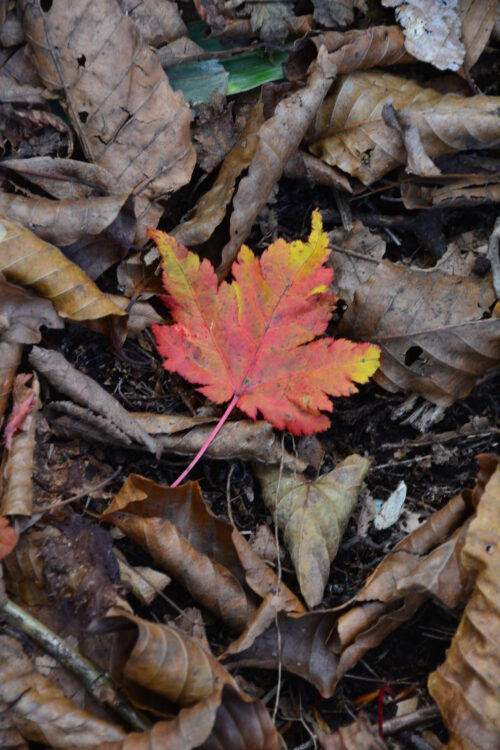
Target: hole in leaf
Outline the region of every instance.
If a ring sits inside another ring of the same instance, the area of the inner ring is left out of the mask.
[[[494,546],[491,544],[487,543],[485,546],[485,550],[488,554],[492,554],[494,551]]]
[[[83,54],[81,54],[77,59],[79,67],[85,67],[86,61],[86,56]]]
[[[423,353],[423,349],[418,346],[412,346],[405,352],[405,365],[410,366],[416,362]]]
[[[86,111],[82,111],[78,113],[79,119],[80,119],[82,123],[86,123],[89,113]]]
[[[50,10],[52,6],[52,0],[40,0],[40,5],[43,12],[48,13]]]

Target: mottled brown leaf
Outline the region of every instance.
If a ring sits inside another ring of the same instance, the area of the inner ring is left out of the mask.
[[[377,728],[373,726],[365,715],[361,714],[358,720],[346,726],[339,729],[334,733],[328,735],[320,734],[318,738],[321,746],[324,750],[383,750],[387,747],[385,743],[380,737]]]

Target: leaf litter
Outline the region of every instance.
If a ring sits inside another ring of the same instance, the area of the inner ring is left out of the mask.
[[[495,634],[499,408],[498,195],[498,39],[493,32],[495,2],[480,0],[446,4],[384,2],[376,15],[361,2],[260,3],[211,1],[130,3],[99,0],[88,14],[80,3],[24,1],[0,4],[0,229],[0,409],[3,421],[0,505],[0,737],[5,747],[187,748],[382,747],[384,731],[398,750],[424,745],[493,748],[498,744]],[[321,393],[317,389],[318,351],[342,343],[366,361],[330,357]],[[194,62],[207,106],[188,105],[187,71]],[[224,69],[217,100],[203,65]],[[397,502],[390,518],[375,515],[377,498]],[[177,487],[175,478],[189,471],[193,479]],[[297,380],[291,361],[307,362]]]

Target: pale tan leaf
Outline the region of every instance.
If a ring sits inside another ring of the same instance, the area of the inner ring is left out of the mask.
[[[76,707],[53,682],[35,671],[32,661],[24,653],[20,642],[7,635],[0,635],[0,670],[2,677],[0,684],[0,701],[10,705],[10,717],[14,725],[25,738],[31,741],[46,744],[55,749],[66,748],[73,750],[77,748],[88,748],[110,741],[116,741],[125,737],[125,731]]]
[[[12,343],[9,341],[0,341],[0,424],[9,400],[16,372],[21,360],[24,348],[22,344]]]
[[[372,725],[367,716],[361,714],[357,720],[348,726],[344,727],[329,735],[320,734],[318,738],[321,746],[324,750],[385,750],[387,746],[385,742],[380,738],[377,727]]]
[[[144,42],[154,47],[170,42],[187,34],[187,29],[179,13],[176,3],[171,0],[142,0],[138,4],[137,0],[119,0],[120,7],[135,24]]]
[[[115,195],[119,193],[118,182],[112,174],[100,166],[73,159],[42,157],[34,157],[25,159],[11,159],[2,163],[2,167],[21,176],[46,191],[49,195],[59,199],[79,199],[102,193]]]
[[[8,705],[2,701],[0,701],[0,747],[4,748],[4,750],[29,750],[28,744],[15,726],[14,719]]]
[[[124,14],[116,0],[99,0],[90,5],[84,0],[56,0],[45,11],[36,0],[22,0],[20,7],[23,25],[38,73],[48,88],[63,94],[69,118],[79,138],[87,160],[105,168],[118,180],[118,193],[135,193],[143,199],[136,204],[138,223],[147,225],[150,201],[180,188],[190,180],[196,157],[190,139],[189,125],[191,117],[181,92],[174,92],[153,51],[143,43],[134,23]]]
[[[309,607],[314,607],[321,602],[330,571],[330,565],[337,553],[343,533],[356,504],[363,479],[370,465],[368,460],[357,455],[352,455],[340,463],[333,471],[322,475],[315,481],[309,481],[302,475],[289,472],[282,472],[277,468],[256,466],[256,472],[262,486],[263,498],[270,511],[277,514],[277,522],[284,535],[284,540],[293,561],[301,591]]]
[[[496,296],[490,278],[451,276],[434,269],[426,271],[400,266],[382,260],[369,280],[357,288],[354,300],[341,322],[339,333],[373,341],[382,347],[381,366],[373,378],[383,387],[392,392],[403,390],[412,391],[441,406],[446,406],[468,394],[481,374],[497,366],[500,361],[500,319],[487,316]]]
[[[15,223],[0,217],[0,271],[4,273],[7,279],[32,287],[38,292],[52,301],[57,311],[61,316],[80,321],[95,319],[110,315],[124,315],[123,311],[114,304],[107,294],[102,293],[80,268],[66,259],[58,248],[40,239],[30,231]]]
[[[313,0],[314,10],[314,20],[321,25],[329,28],[333,28],[351,25],[354,19],[354,10],[355,0]]]
[[[459,0],[459,9],[462,26],[462,37],[466,52],[465,61],[467,68],[472,67],[478,60],[489,40],[490,36],[495,24],[495,16],[498,4],[498,0]]]
[[[465,97],[454,94],[442,95],[431,88],[423,88],[414,81],[377,71],[353,73],[338,79],[330,95],[316,113],[315,120],[308,133],[309,149],[331,166],[337,167],[368,185],[393,169],[406,163],[406,151],[402,138],[383,121],[382,112],[385,105],[390,103],[398,110],[404,109],[411,117],[423,148],[430,159],[458,151],[492,147],[500,141],[500,116],[498,112],[500,97],[477,96]]]
[[[363,225],[360,221],[356,221],[350,231],[340,228],[336,229],[329,233],[332,250],[329,263],[334,268],[334,277],[332,287],[335,293],[347,303],[351,303],[357,288],[370,279],[374,272],[379,261],[385,256],[386,242],[382,236],[375,233]]]
[[[483,463],[488,462],[489,468],[495,469],[485,488],[474,518],[469,526],[462,554],[463,561],[477,576],[473,591],[443,664],[430,675],[428,685],[430,693],[439,706],[450,737],[446,747],[450,750],[481,750],[500,747],[500,646],[498,638],[500,623],[499,612],[500,590],[500,468],[497,457],[483,457]]]
[[[133,566],[128,563],[121,551],[115,549],[115,554],[117,559],[120,571],[120,577],[123,583],[129,586],[135,597],[144,605],[150,605],[162,590],[167,587],[171,580],[169,576],[152,568],[144,566]]]

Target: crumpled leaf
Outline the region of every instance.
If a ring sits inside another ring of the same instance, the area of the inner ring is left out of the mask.
[[[171,578],[165,574],[150,567],[144,566],[133,566],[129,564],[121,551],[117,549],[113,549],[118,563],[122,583],[130,589],[135,598],[145,606],[149,606],[155,599],[159,592],[163,591],[171,582]]]
[[[129,733],[124,741],[102,744],[91,750],[156,750],[160,747],[164,750],[220,750],[220,748],[238,748],[242,750],[284,750],[284,743],[271,722],[264,704],[260,701],[248,701],[230,685],[224,685],[221,695],[215,694],[189,708],[183,708],[176,719],[168,722],[157,722],[150,731],[139,733]]]
[[[28,198],[19,195],[0,192],[0,213],[11,221],[24,226],[42,239],[60,246],[67,246],[85,237],[96,237],[108,228],[117,217],[127,197],[127,195],[105,196],[74,200],[70,199],[56,201],[40,197]]]
[[[368,185],[393,169],[406,163],[406,152],[402,138],[383,121],[382,112],[384,105],[391,103],[396,110],[404,109],[411,118],[426,154],[432,159],[446,154],[464,150],[489,148],[500,141],[500,116],[498,112],[500,97],[477,96],[465,97],[454,94],[442,95],[433,89],[420,87],[416,82],[378,71],[353,73],[339,78],[333,89],[316,114],[314,122],[308,133],[309,150],[331,166],[335,166]]]
[[[297,241],[289,245],[282,240],[275,241],[259,259],[244,245],[232,269],[234,281],[231,285],[224,281],[217,289],[217,278],[208,261],[202,261],[164,233],[151,232],[162,254],[164,287],[169,295],[164,298],[176,323],[172,326],[153,326],[159,352],[165,359],[164,368],[179,373],[189,381],[202,384],[201,393],[217,403],[229,400],[254,420],[258,409],[267,421],[279,429],[288,429],[294,434],[308,434],[327,429],[330,420],[320,410],[332,411],[333,406],[327,395],[348,395],[357,391],[354,382],[365,383],[377,367],[378,349],[368,344],[358,344],[342,339],[312,339],[325,331],[337,300],[327,291],[333,272],[323,266],[329,252],[319,213],[315,211],[312,231],[307,243]]]
[[[399,26],[372,26],[363,30],[354,29],[345,32],[329,31],[316,36],[306,37],[297,42],[287,61],[283,65],[284,74],[289,80],[294,81],[303,78],[322,45],[327,47],[330,61],[336,65],[338,74],[352,73],[356,70],[387,66],[412,62],[415,59],[404,50],[404,36]]]
[[[233,201],[233,211],[230,222],[230,239],[222,251],[222,266],[218,269],[220,274],[228,269],[249,233],[257,215],[266,202],[274,185],[280,178],[288,160],[298,148],[305,134],[324,98],[336,73],[335,66],[329,62],[326,49],[319,51],[318,57],[311,69],[307,85],[301,90],[287,97],[279,103],[273,116],[264,122],[259,131],[256,149],[249,166],[248,173],[241,181]]]
[[[483,459],[483,468],[493,471],[479,503],[475,516],[468,529],[462,554],[463,563],[477,575],[473,591],[463,613],[461,621],[442,665],[430,675],[428,683],[429,691],[439,707],[450,738],[446,747],[450,750],[481,750],[500,746],[500,645],[498,641],[499,626],[500,574],[500,465],[497,456]]]
[[[334,276],[332,284],[333,292],[349,304],[353,301],[355,293],[359,286],[370,279],[379,261],[384,257],[386,249],[386,242],[382,235],[376,234],[363,225],[362,221],[355,221],[351,230],[348,231],[339,227],[328,234],[332,250],[329,262],[334,270]]]
[[[38,343],[41,339],[40,327],[44,326],[48,328],[57,329],[63,328],[64,324],[58,315],[50,301],[40,298],[30,291],[8,282],[0,275],[0,340],[14,344],[27,344]]]
[[[339,729],[334,733],[328,735],[320,734],[318,738],[321,747],[325,750],[385,750],[387,746],[378,733],[378,729],[371,724],[367,716],[360,714],[359,718],[354,722],[346,726]]]
[[[480,457],[480,469],[474,490],[466,489],[429,517],[425,523],[402,539],[387,555],[371,575],[362,589],[354,598],[336,609],[312,612],[299,616],[279,615],[280,649],[279,658],[276,649],[277,635],[273,616],[264,632],[260,633],[259,622],[252,622],[257,638],[246,638],[246,631],[238,638],[245,650],[229,648],[224,662],[233,665],[275,668],[279,662],[284,669],[305,678],[315,686],[323,697],[331,697],[339,681],[366,652],[380,644],[388,634],[412,618],[424,602],[432,598],[451,608],[456,607],[468,597],[473,584],[473,575],[461,564],[461,554],[465,541],[471,509],[477,506],[498,457]]]
[[[157,444],[111,394],[107,393],[96,381],[75,369],[59,352],[47,350],[40,347],[33,347],[29,357],[31,365],[41,374],[60,392],[69,396],[80,404],[108,420],[130,439],[144,446],[154,454],[157,450]]]
[[[135,0],[119,0],[120,6],[125,14],[133,21],[145,43],[154,47],[173,41],[187,34],[187,29],[179,13],[176,3],[171,0],[143,0],[139,3]]]
[[[116,741],[125,737],[125,732],[119,727],[75,707],[71,700],[67,698],[57,685],[35,671],[32,660],[25,655],[20,642],[7,635],[0,635],[0,670],[2,677],[0,684],[0,702],[9,705],[9,715],[14,725],[24,737],[33,742],[39,742],[54,748],[83,748],[97,746],[102,747],[107,741]]]
[[[282,471],[278,468],[255,465],[255,469],[262,486],[264,501],[271,512],[276,512],[277,523],[284,536],[284,540],[292,558],[302,594],[311,609],[321,602],[329,576],[330,565],[335,558],[345,529],[356,504],[363,479],[370,465],[368,460],[353,454],[337,465],[332,471],[322,475],[314,481],[308,481],[304,475]]]
[[[7,279],[32,287],[43,296],[53,300],[54,307],[61,316],[76,321],[82,321],[95,319],[110,315],[124,316],[124,311],[114,304],[108,295],[102,293],[80,268],[66,259],[58,248],[40,239],[30,231],[15,223],[0,217],[0,271],[4,273]]]
[[[16,545],[17,541],[17,534],[14,528],[10,524],[9,519],[3,516],[0,516],[0,561],[2,560],[10,554]]]
[[[189,590],[194,599],[213,612],[235,630],[243,629],[261,597],[277,588],[277,579],[274,573],[254,552],[242,536],[228,524],[214,516],[205,505],[198,483],[188,482],[180,487],[169,488],[132,473],[102,517],[118,526],[132,539],[146,549],[154,560],[170,575]],[[281,605],[291,611],[303,611],[302,603],[281,583]]]
[[[396,265],[383,259],[376,267],[370,279],[357,288],[353,302],[341,322],[339,330],[341,334],[374,340],[381,346],[382,352],[380,367],[373,379],[392,393],[402,389],[418,393],[433,403],[446,406],[469,393],[480,375],[498,365],[500,361],[500,319],[489,316],[489,306],[496,300],[493,287],[489,278],[451,276],[434,269],[426,271]]]
[[[1,426],[3,416],[9,400],[12,387],[17,369],[21,361],[23,352],[23,345],[0,340],[0,424]]]
[[[22,374],[16,377],[13,390],[13,410],[5,428],[6,455],[2,464],[2,473],[0,479],[1,492],[0,513],[4,515],[15,515],[30,516],[32,512],[33,498],[33,489],[32,474],[34,462],[34,458],[36,423],[36,413],[38,408],[39,386],[38,379],[34,375],[32,384],[28,387],[28,382],[33,376]]]
[[[283,1],[279,0],[273,0],[273,2],[262,2],[258,0],[254,2],[247,0],[245,4],[246,10],[251,13],[251,25],[252,31],[259,31],[259,36],[263,41],[280,43],[286,39],[293,14],[293,4],[288,0]]]
[[[0,702],[0,746],[6,750],[29,750],[29,746],[20,733],[15,727],[15,723],[11,714],[9,706],[3,702]]]
[[[156,224],[160,214],[154,209],[151,213],[150,201],[180,188],[189,181],[196,159],[189,132],[190,113],[180,92],[174,93],[153,51],[143,43],[134,23],[124,14],[116,0],[99,0],[88,7],[86,0],[56,0],[45,10],[36,0],[22,0],[19,7],[33,62],[44,84],[52,90],[62,92],[70,122],[78,135],[86,159],[108,170],[118,180],[118,193],[137,194],[136,213],[140,226]]]

